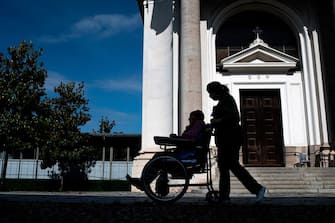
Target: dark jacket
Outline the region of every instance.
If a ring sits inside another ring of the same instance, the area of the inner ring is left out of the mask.
[[[216,120],[211,126],[215,129],[214,135],[215,133],[216,143],[220,145],[235,142],[241,144],[241,128],[239,124],[240,118],[238,109],[236,103],[234,99],[231,95],[227,94],[227,95],[223,97],[219,101],[217,105],[213,107],[212,117]]]

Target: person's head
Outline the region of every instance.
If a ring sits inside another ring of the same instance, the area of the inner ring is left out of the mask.
[[[208,92],[210,97],[214,100],[219,100],[219,98],[228,94],[229,94],[229,90],[227,86],[226,85],[222,85],[220,82],[214,81],[207,85],[207,92]]]
[[[189,118],[190,124],[191,124],[198,120],[202,120],[203,122],[204,118],[204,113],[200,110],[194,110],[196,111],[192,111],[190,114]]]

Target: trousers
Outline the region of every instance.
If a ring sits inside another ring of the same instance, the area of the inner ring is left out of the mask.
[[[217,157],[219,172],[220,172],[219,189],[220,199],[229,199],[231,187],[230,186],[230,170],[234,174],[250,193],[255,194],[259,192],[262,187],[251,175],[239,162],[239,155],[240,143],[232,140],[228,140],[216,145],[218,149]]]

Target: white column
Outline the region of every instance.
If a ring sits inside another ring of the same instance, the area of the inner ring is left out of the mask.
[[[306,127],[307,127],[306,131],[307,135],[308,145],[314,144],[315,138],[312,119],[313,119],[312,114],[313,116],[311,99],[310,80],[310,76],[308,63],[306,49],[305,38],[303,33],[299,34],[301,49],[301,53],[302,63],[303,71],[302,69],[303,80],[304,92],[306,108],[306,119],[307,117],[306,123]]]
[[[189,113],[193,110],[202,109],[201,79],[201,60],[200,33],[200,0],[181,0],[181,36],[180,77],[180,132],[187,125]]]
[[[201,55],[207,55],[201,58],[201,75],[202,97],[202,109],[205,115],[205,120],[208,124],[210,121],[210,116],[212,112],[212,108],[215,103],[209,96],[206,89],[209,82],[214,81],[216,76],[221,76],[216,74],[216,57],[215,40],[215,36],[213,33],[213,28],[208,28],[207,21],[200,21],[201,51]]]
[[[144,16],[143,61],[143,82],[142,105],[142,152],[150,151],[157,146],[154,143],[153,136],[158,135],[166,136],[172,133],[172,129],[173,119],[172,115],[173,103],[173,94],[172,89],[173,79],[173,65],[172,30],[173,7],[172,0],[168,0],[164,1],[144,1]]]
[[[314,63],[314,59],[312,49],[312,44],[307,27],[304,27],[304,33],[300,34],[302,57],[303,70],[304,84],[305,95],[307,114],[307,129],[308,133],[309,145],[321,145],[321,130],[320,121],[321,123],[320,108],[318,102],[318,98],[319,96],[317,90],[317,78]]]
[[[175,32],[174,31],[173,38],[173,64],[175,65],[173,69],[173,133],[178,134],[179,130],[179,124],[178,126],[179,120],[179,65],[178,67],[179,61],[179,34]]]
[[[321,121],[320,122],[322,134],[321,135],[321,145],[329,146],[328,134],[328,130],[326,114],[325,101],[324,95],[323,78],[321,66],[320,48],[319,45],[318,33],[314,30],[312,33],[314,50],[316,69],[317,84],[318,94],[318,99],[320,110]]]
[[[312,45],[308,30],[306,27],[304,28],[306,41],[307,57],[307,63],[309,67],[309,76],[310,86],[311,96],[312,108],[313,116],[312,114],[313,120],[313,126],[315,137],[314,145],[320,145],[321,143],[320,130],[321,132],[320,125],[320,121],[321,123],[319,109],[317,101],[317,88],[316,90],[317,79],[316,74],[314,69],[314,65],[315,61],[313,57],[312,49]]]

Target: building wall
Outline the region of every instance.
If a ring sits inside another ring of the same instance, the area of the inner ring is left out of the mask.
[[[298,133],[306,136],[304,143],[291,141],[296,133],[294,133],[292,128],[288,128],[285,120],[290,118],[287,111],[292,111],[296,104],[292,101],[289,103],[283,96],[284,102],[283,112],[284,122],[284,137],[285,145],[291,151],[286,151],[286,154],[292,153],[292,148],[296,148],[301,151],[301,147],[306,148],[313,158],[319,151],[320,146],[325,146],[329,145],[328,132],[328,124],[326,112],[324,88],[324,78],[325,72],[322,66],[321,59],[319,38],[320,34],[318,27],[318,20],[313,9],[311,2],[294,2],[294,5],[289,1],[234,1],[233,3],[226,1],[220,3],[212,0],[211,4],[202,4],[203,8],[201,25],[202,29],[202,55],[206,55],[202,61],[202,76],[207,82],[203,83],[203,88],[210,80],[218,80],[226,83],[233,88],[235,80],[228,80],[218,73],[215,72],[215,36],[221,25],[234,14],[247,10],[255,9],[271,13],[283,19],[293,30],[299,42],[299,55],[302,66],[302,93],[303,103],[302,117],[305,116],[305,120],[297,125],[302,130]],[[213,103],[207,98],[203,98],[203,110],[208,114]],[[291,85],[290,90],[284,90],[286,92],[295,90]],[[253,83],[260,86],[263,81]],[[240,97],[235,92],[235,100]],[[271,87],[270,84],[265,87]],[[285,159],[290,161],[290,158]],[[290,166],[290,163],[285,164]]]
[[[335,104],[331,99],[334,95],[330,89],[334,80],[331,74],[335,69],[331,57],[334,53],[332,48],[327,48],[327,43],[333,38],[333,28],[329,27],[329,19],[334,18],[334,3],[329,1],[325,3],[299,0],[295,1],[283,0],[259,0],[253,1],[249,0],[229,1],[214,0],[206,1],[200,1],[201,9],[201,18],[199,22],[200,30],[201,54],[202,109],[206,115],[206,121],[209,122],[211,109],[214,104],[208,97],[206,90],[206,84],[213,80],[228,81],[216,72],[215,49],[216,34],[222,24],[232,16],[245,10],[255,9],[271,13],[283,19],[293,31],[299,44],[299,59],[301,63],[301,84],[291,85],[284,81],[286,87],[283,94],[290,94],[290,92],[300,92],[299,98],[304,97],[303,105],[300,106],[304,120],[295,125],[291,125],[287,120],[296,118],[297,114],[292,111],[297,99],[289,98],[284,100],[284,112],[286,119],[284,126],[284,139],[287,152],[307,148],[312,156],[316,155],[320,147],[328,145],[332,136],[333,117]],[[181,33],[179,29],[180,19],[179,1],[171,0],[160,6],[159,1],[144,1],[143,10],[144,25],[143,88],[143,109],[142,154],[138,159],[138,167],[135,159],[135,167],[138,177],[141,168],[150,157],[149,153],[158,148],[153,141],[153,135],[167,135],[175,130],[179,119],[178,107],[180,102],[179,94],[182,89],[179,82],[181,74],[180,69],[180,37]],[[323,7],[319,5],[327,6],[327,17],[319,19]],[[299,131],[298,137],[294,137],[294,132],[304,128],[306,131]],[[253,86],[262,85],[261,81]],[[161,28],[158,33],[157,27]]]

